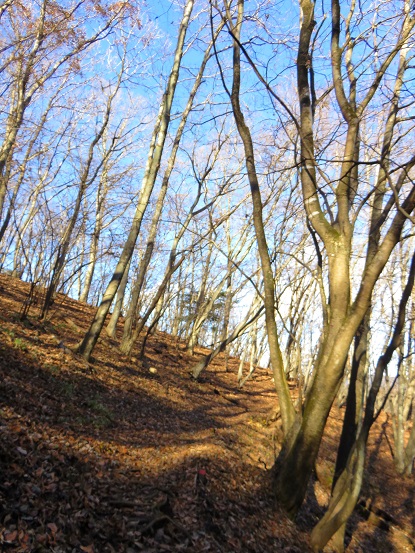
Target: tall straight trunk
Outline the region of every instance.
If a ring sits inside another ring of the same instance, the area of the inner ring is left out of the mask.
[[[125,320],[122,341],[126,344],[131,340],[133,327],[137,323],[139,298],[144,284],[145,278],[152,256],[162,211],[172,172],[175,165],[178,150],[189,115],[193,107],[195,97],[204,76],[206,65],[210,57],[213,41],[211,41],[206,50],[200,68],[196,77],[185,108],[181,117],[180,123],[177,130],[165,172],[163,178],[161,188],[157,200],[151,223],[145,252],[142,258],[139,266],[138,275],[133,286],[132,294]],[[218,28],[215,34],[215,38],[223,26],[223,22]]]
[[[214,245],[212,239],[213,229],[211,229],[208,241],[208,250],[207,255],[203,264],[203,273],[196,300],[196,304],[194,308],[191,302],[189,306],[192,311],[192,315],[191,319],[192,321],[190,333],[187,339],[186,350],[193,355],[195,346],[196,346],[200,329],[207,316],[206,310],[209,305],[211,309],[211,303],[210,298],[206,299],[206,289],[211,267],[211,261]]]
[[[353,447],[357,449],[364,458],[365,444],[361,444],[362,436],[358,446],[357,433],[363,417],[365,393],[365,384],[367,377],[367,353],[369,345],[371,314],[371,303],[354,338],[354,348],[350,373],[350,379],[341,436],[338,448],[333,483],[333,494],[339,477],[347,470]],[[397,76],[395,81],[394,94],[385,127],[382,146],[382,163],[378,175],[373,199],[365,266],[369,267],[379,247],[381,238],[380,231],[380,222],[383,210],[384,198],[386,193],[387,171],[390,164],[389,160],[396,121],[399,108],[398,103],[405,73],[407,49],[402,47],[400,54]],[[339,550],[344,542],[346,526],[346,519],[333,537]]]
[[[108,169],[105,163],[98,187],[96,200],[95,217],[94,227],[92,235],[89,256],[89,261],[82,290],[79,298],[81,302],[87,302],[89,293],[91,286],[97,260],[99,242],[103,226],[104,214],[104,207],[108,191]]]
[[[135,213],[129,233],[113,275],[104,294],[100,305],[97,310],[90,327],[78,347],[79,353],[89,359],[102,330],[107,315],[127,266],[132,256],[141,227],[142,219],[147,208],[159,169],[170,120],[171,109],[179,74],[185,38],[194,4],[194,0],[187,0],[180,25],[175,55],[166,90],[163,96],[151,143],[144,177]]]

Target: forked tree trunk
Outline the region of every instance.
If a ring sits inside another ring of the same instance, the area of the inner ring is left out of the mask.
[[[375,404],[381,386],[384,373],[395,351],[400,345],[402,333],[405,323],[406,307],[414,286],[415,276],[415,253],[414,253],[406,285],[403,291],[399,307],[397,319],[392,337],[386,351],[378,360],[372,385],[368,397],[366,408],[359,433],[351,449],[343,470],[338,474],[328,509],[324,516],[314,529],[311,538],[311,543],[314,551],[318,552],[323,549],[330,539],[335,536],[335,549],[338,553],[342,553],[344,549],[344,530],[345,524],[355,508],[362,486],[367,441],[370,429],[375,419]]]
[[[365,455],[365,444],[361,443],[363,437],[359,436],[360,444],[357,440],[357,432],[363,417],[363,412],[365,389],[365,384],[367,377],[367,353],[369,341],[371,312],[370,303],[367,312],[356,334],[354,341],[354,349],[351,367],[348,393],[341,437],[338,449],[333,484],[333,502],[339,501],[339,491],[336,487],[338,478],[347,473],[347,480],[350,480],[350,496],[347,500],[350,506],[354,508],[353,501],[358,501],[353,490],[359,495],[361,485],[358,481],[362,475],[356,474],[356,483],[353,478],[353,470],[364,470],[358,462],[359,468],[350,466],[350,457],[354,448],[354,455],[358,456]],[[399,109],[398,103],[402,86],[406,65],[407,48],[401,48],[397,77],[395,83],[393,99],[386,122],[382,146],[382,164],[378,174],[372,202],[372,209],[368,242],[365,265],[369,268],[378,250],[381,238],[380,229],[380,223],[383,213],[383,204],[386,191],[387,173],[396,120]],[[344,542],[346,522],[351,513],[346,516],[347,511],[346,507],[342,512],[343,522],[332,536],[333,547],[338,551],[342,551],[344,547]],[[331,523],[327,524],[326,533],[335,526]],[[342,494],[347,497],[347,489]],[[331,517],[327,515],[326,521]]]
[[[339,43],[341,26],[340,3],[336,0],[332,1],[332,28],[331,53],[332,75],[336,98],[347,128],[340,172],[335,193],[337,213],[334,221],[328,221],[320,205],[317,182],[317,168],[314,148],[313,111],[313,92],[310,88],[309,73],[312,69],[310,47],[313,30],[316,23],[314,19],[314,3],[310,0],[300,0],[302,16],[297,61],[297,78],[300,107],[301,177],[305,211],[312,227],[324,245],[328,256],[329,323],[324,330],[320,351],[314,370],[314,378],[305,403],[303,419],[284,440],[284,444],[275,466],[275,489],[278,500],[290,515],[294,516],[303,501],[316,458],[328,415],[342,378],[350,345],[369,307],[373,289],[393,249],[399,241],[404,223],[415,206],[415,187],[409,188],[409,193],[401,205],[409,208],[396,212],[369,266],[365,268],[355,300],[350,304],[350,278],[349,269],[353,229],[350,212],[358,185],[355,168],[359,160],[357,148],[360,120],[377,89],[387,68],[398,54],[408,37],[415,22],[408,16],[404,18],[402,34],[359,105],[356,105],[355,88],[351,87],[350,99],[346,97],[343,80],[342,61],[343,50]],[[407,180],[407,170],[415,164],[412,158],[399,177]],[[346,78],[353,78],[350,70]]]

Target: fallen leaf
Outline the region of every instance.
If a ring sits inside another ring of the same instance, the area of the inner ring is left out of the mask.
[[[95,553],[94,547],[92,543],[91,545],[85,546],[81,546],[80,549],[86,553]]]
[[[18,534],[17,530],[9,532],[5,531],[3,534],[3,543],[8,544],[13,544],[13,543],[17,538]]]
[[[48,522],[47,527],[51,532],[53,536],[55,536],[58,530],[58,529],[55,523],[49,523]]]

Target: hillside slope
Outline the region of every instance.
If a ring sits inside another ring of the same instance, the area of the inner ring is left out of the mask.
[[[287,519],[273,504],[269,474],[278,446],[278,430],[271,416],[277,404],[269,372],[260,369],[241,391],[236,386],[237,359],[231,359],[229,372],[224,372],[222,359],[218,357],[199,383],[190,379],[189,370],[195,360],[167,335],[159,332],[150,339],[145,360],[129,359],[119,353],[116,342],[103,335],[95,351],[92,365],[70,352],[88,326],[93,309],[59,294],[47,322],[38,321],[36,305],[23,322],[19,319],[30,285],[0,274],[0,546],[4,552],[106,553],[121,552],[208,552],[233,553],[308,552],[308,534],[327,500],[341,414],[333,411],[317,469],[318,478],[295,524]],[[415,488],[413,480],[402,481],[396,477],[387,445],[388,422],[384,419],[374,430],[371,444],[370,477],[363,493],[373,504],[367,522],[358,512],[352,520],[347,551],[411,551]],[[382,520],[390,512],[393,520]]]

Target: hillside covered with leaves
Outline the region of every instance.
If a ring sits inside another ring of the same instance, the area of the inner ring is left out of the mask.
[[[231,358],[227,373],[220,355],[197,383],[191,378],[190,369],[196,358],[184,353],[183,345],[162,332],[151,337],[144,360],[120,355],[116,342],[103,335],[89,364],[70,349],[78,342],[90,318],[93,308],[59,294],[47,320],[39,321],[36,305],[22,321],[21,315],[30,285],[3,275],[0,279],[0,371],[0,549],[5,552],[105,553],[124,552],[214,552],[223,553],[308,552],[308,535],[328,500],[342,413],[333,409],[307,501],[294,522],[284,517],[273,500],[270,471],[280,446],[277,402],[270,372],[259,368],[241,390],[237,385],[236,376],[239,360]],[[413,480],[397,477],[391,458],[389,421],[385,415],[372,429],[366,480],[359,509],[348,526],[347,552],[394,552],[413,551],[413,534],[415,486]]]

